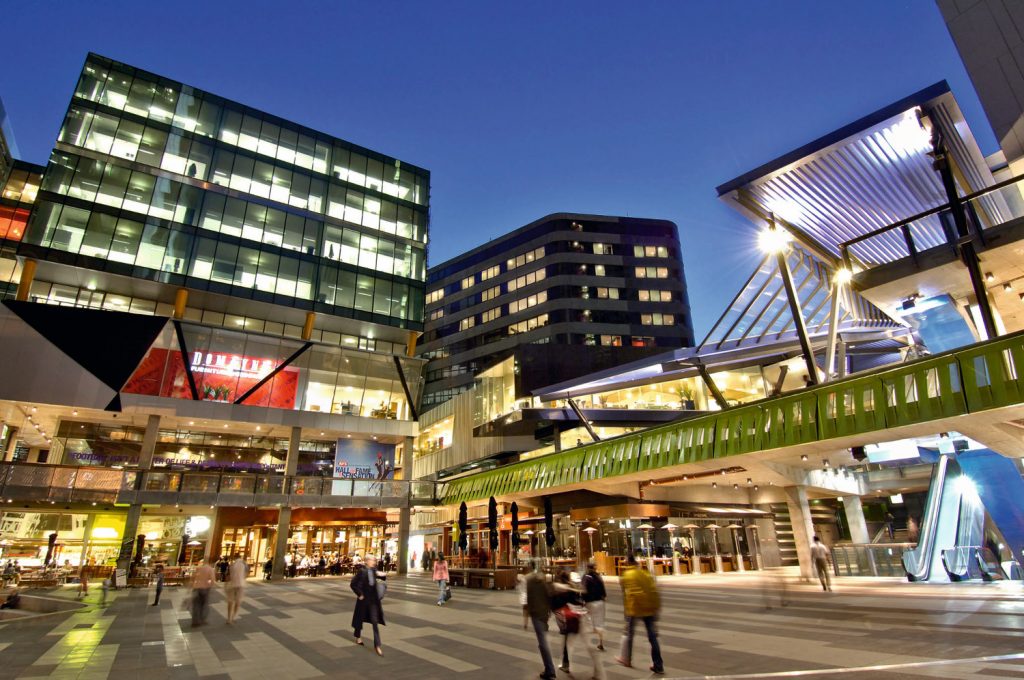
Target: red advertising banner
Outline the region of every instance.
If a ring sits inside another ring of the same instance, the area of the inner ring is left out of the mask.
[[[193,352],[190,358],[190,365],[200,399],[232,403],[273,371],[279,363],[271,359],[215,352]],[[122,390],[128,393],[187,399],[192,398],[180,351],[153,348],[149,352]],[[286,367],[245,400],[244,404],[287,409],[295,409],[299,372],[298,368]]]

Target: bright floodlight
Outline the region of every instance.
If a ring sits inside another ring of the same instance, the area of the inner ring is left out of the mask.
[[[771,254],[778,254],[784,252],[788,247],[790,236],[785,230],[777,228],[768,228],[760,232],[759,237],[759,247],[765,252]]]
[[[957,490],[970,501],[979,499],[979,493],[976,484],[971,478],[966,475],[961,474],[956,480]]]
[[[834,277],[835,283],[842,285],[848,284],[853,279],[853,274],[851,270],[842,266],[841,268],[837,269]]]

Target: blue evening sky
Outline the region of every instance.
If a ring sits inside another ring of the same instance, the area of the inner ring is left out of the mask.
[[[87,2],[14,2],[3,6],[5,55],[0,87],[23,159],[45,163],[86,52],[90,50],[202,88],[414,163],[432,171],[430,264],[436,263],[551,212],[569,211],[665,218],[679,224],[698,340],[705,334],[755,265],[753,227],[716,198],[714,187],[812,139],[943,78],[949,81],[986,155],[998,147],[933,0],[631,2],[590,0],[577,2],[383,1],[117,2],[94,0]]]

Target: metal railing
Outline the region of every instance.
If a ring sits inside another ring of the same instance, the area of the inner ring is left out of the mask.
[[[840,253],[847,268],[855,264],[867,268],[907,258],[917,261],[919,253],[945,244],[954,249],[957,239],[950,206],[948,202],[907,218],[856,237],[840,244]],[[981,234],[987,229],[1024,216],[1024,176],[1018,176],[997,183],[982,190],[965,195],[960,200],[975,232]]]
[[[903,564],[903,554],[915,547],[914,543],[862,544],[843,544],[835,544],[832,549],[833,566],[836,576],[882,576],[905,577],[906,573]]]
[[[373,481],[361,479],[206,472],[149,470],[123,470],[93,467],[19,463],[0,463],[0,500],[128,503],[132,502],[195,503],[199,502],[223,505],[253,505],[279,503],[294,505],[398,505],[434,505],[437,500],[438,483],[428,481],[396,480]]]
[[[450,480],[440,497],[448,504],[514,493],[531,492],[663,468],[871,432],[1024,403],[1024,377],[1018,367],[1024,366],[1024,331],[955,350],[717,412],[535,458]]]

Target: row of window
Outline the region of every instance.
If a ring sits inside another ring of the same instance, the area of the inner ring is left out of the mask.
[[[394,275],[421,280],[425,277],[425,253],[421,248],[350,228],[344,228],[255,203],[200,190],[196,187],[120,166],[66,154],[54,153],[42,187],[47,190],[118,209],[188,225],[294,251],[302,252]]]
[[[507,327],[507,332],[510,336],[527,332],[548,325],[548,315],[547,313],[512,324]]]
[[[422,294],[418,287],[338,268],[323,262],[316,264],[268,249],[240,246],[206,237],[194,237],[182,231],[80,208],[43,201],[39,203],[25,242],[73,253],[239,287],[274,295],[305,300],[418,322],[423,317]]]
[[[76,96],[196,134],[220,140],[228,144],[381,192],[388,195],[426,205],[428,197],[427,178],[402,167],[398,160],[383,161],[351,149],[343,144],[316,137],[266,119],[252,111],[247,111],[193,88],[165,82],[158,83],[144,76],[107,68],[91,61],[86,65],[76,89]]]
[[[653,278],[664,279],[669,277],[669,269],[666,267],[635,267],[635,278]]]
[[[547,291],[541,291],[537,293],[508,303],[508,313],[511,315],[543,303],[547,301]]]
[[[545,247],[541,246],[532,250],[509,259],[506,262],[506,271],[508,271],[523,266],[543,257],[545,253]]]
[[[634,245],[633,250],[634,257],[657,257],[666,258],[670,256],[669,249],[665,246],[643,245]]]
[[[330,183],[306,173],[257,159],[253,156],[221,149],[188,138],[98,112],[72,107],[69,111],[59,139],[64,143],[159,168],[182,176],[210,182],[236,190],[387,233],[422,241],[426,238],[425,217],[421,211],[336,183]]]
[[[62,306],[130,312],[144,315],[173,316],[173,305],[149,299],[129,296],[54,283],[35,279],[30,290],[30,301]],[[301,326],[281,323],[257,318],[188,307],[185,312],[184,320],[198,322],[207,325],[300,339],[303,330]],[[404,347],[370,338],[338,333],[326,330],[314,329],[311,340],[358,349],[396,353],[404,352]]]
[[[675,315],[671,314],[655,313],[646,313],[641,315],[641,325],[660,325],[668,326],[675,325]]]

